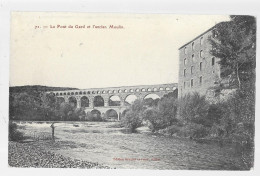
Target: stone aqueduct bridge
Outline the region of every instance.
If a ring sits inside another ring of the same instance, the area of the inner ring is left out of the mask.
[[[148,85],[132,86],[113,87],[101,88],[95,88],[83,89],[73,90],[57,91],[45,92],[48,93],[53,93],[58,99],[62,99],[62,101],[69,102],[74,102],[78,108],[85,108],[86,113],[98,110],[100,114],[105,114],[109,111],[114,110],[117,112],[118,120],[119,120],[121,114],[126,110],[129,105],[125,101],[128,96],[133,95],[138,99],[145,99],[147,95],[155,94],[159,96],[160,98],[169,93],[175,91],[178,87],[178,83],[173,83],[169,84]],[[120,105],[111,105],[109,99],[114,96],[119,97],[120,101]],[[96,106],[95,102],[98,98],[104,104]]]

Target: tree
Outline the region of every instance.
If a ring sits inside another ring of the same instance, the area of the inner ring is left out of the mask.
[[[144,120],[148,120],[149,121],[151,125],[149,125],[149,128],[154,132],[156,130],[158,130],[166,127],[167,125],[167,120],[162,116],[163,115],[159,113],[158,109],[152,108],[148,108],[150,109],[146,109],[143,113],[143,118]]]
[[[131,131],[134,132],[135,132],[136,128],[140,127],[142,125],[142,121],[143,119],[142,114],[143,112],[146,108],[141,100],[135,100],[133,104],[132,104],[130,108],[126,113],[125,115],[122,119],[122,123],[125,127],[130,128]]]
[[[198,92],[196,92],[192,94],[193,95],[187,94],[186,96],[179,100],[179,114],[182,119],[183,120],[188,123],[195,123],[205,125],[207,125],[208,121],[207,116],[209,107],[209,103],[206,100],[205,96],[201,96]]]
[[[60,113],[60,117],[61,115],[62,120],[67,120],[70,113],[71,114],[73,110],[73,108],[68,102],[64,102],[62,103],[61,103],[59,111]]]
[[[228,136],[231,137],[233,142],[238,142],[243,149],[241,154],[245,155],[249,155],[253,156],[254,133],[255,105],[255,78],[256,56],[256,21],[255,17],[249,16],[230,16],[231,21],[220,23],[216,26],[214,38],[209,39],[212,46],[211,54],[220,59],[221,73],[221,78],[229,78],[231,86],[237,89],[236,93],[231,97],[228,100],[222,109],[224,113],[223,117],[220,119],[220,123]],[[253,157],[251,157],[246,162],[250,163],[251,167],[253,162]]]
[[[176,96],[168,96],[170,97],[165,97],[160,101],[159,101],[158,105],[159,113],[162,117],[166,121],[169,126],[173,124],[173,122],[176,122],[177,120],[177,101],[175,97]]]
[[[229,78],[231,85],[234,86],[240,90],[243,85],[249,85],[243,83],[247,81],[254,82],[255,74],[256,45],[256,21],[255,17],[249,16],[230,16],[231,20],[227,22],[223,22],[216,25],[213,36],[209,40],[212,45],[212,50],[210,51],[213,56],[220,58],[221,74],[221,78]]]
[[[127,111],[124,118],[123,117],[122,121],[125,127],[129,128],[132,131],[130,132],[135,132],[136,128],[140,127],[142,124],[142,118],[139,113],[135,112],[130,110],[131,111]]]

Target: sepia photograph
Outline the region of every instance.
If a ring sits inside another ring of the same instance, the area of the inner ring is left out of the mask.
[[[209,15],[110,13],[46,12],[32,12],[12,11],[10,21],[9,115],[8,130],[8,168],[69,168],[92,169],[137,169],[160,170],[188,170],[249,171],[255,168],[255,102],[256,62],[256,17],[251,15]]]

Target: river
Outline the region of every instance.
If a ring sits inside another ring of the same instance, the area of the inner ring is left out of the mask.
[[[227,147],[223,148],[212,144],[205,144],[197,143],[188,139],[181,139],[174,137],[168,137],[151,133],[144,131],[141,133],[127,133],[125,129],[115,126],[116,122],[60,122],[55,124],[55,131],[56,143],[60,143],[55,147],[46,146],[46,150],[50,150],[68,157],[94,162],[109,166],[113,168],[122,169],[144,169],[177,170],[181,169],[204,170],[238,170],[241,166],[243,164],[239,157],[235,155],[233,151]],[[51,134],[50,122],[17,122],[21,131],[28,135],[32,135],[32,133],[41,134],[42,132]]]

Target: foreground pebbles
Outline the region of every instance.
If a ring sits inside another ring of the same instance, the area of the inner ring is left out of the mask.
[[[9,166],[14,167],[26,167],[47,168],[82,168],[103,169],[111,169],[107,166],[104,166],[99,164],[81,160],[69,158],[70,157],[65,157],[59,154],[54,153],[49,151],[46,151],[40,148],[34,146],[28,143],[24,143],[12,142],[9,141],[9,145],[8,160]]]

